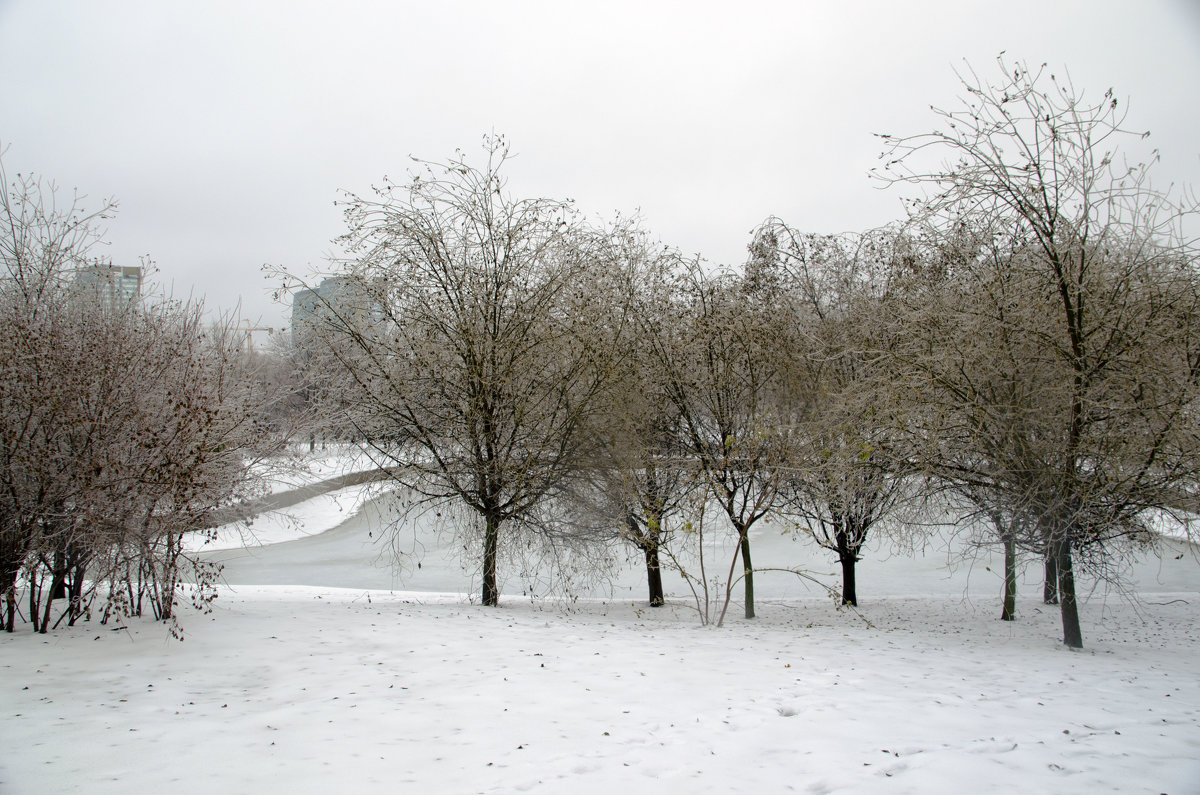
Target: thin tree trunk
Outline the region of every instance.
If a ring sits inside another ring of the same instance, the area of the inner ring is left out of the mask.
[[[38,632],[40,627],[39,620],[39,603],[40,589],[37,574],[38,564],[33,564],[29,570],[29,605],[30,621],[34,632]]]
[[[135,597],[130,565],[126,560],[125,583],[129,599],[130,608],[137,617],[141,617],[141,570],[139,565],[137,577],[138,585],[137,597]]]
[[[1059,603],[1058,576],[1058,565],[1051,544],[1047,543],[1044,561],[1044,579],[1043,600],[1045,604],[1054,605]]]
[[[1004,580],[1003,603],[1001,621],[1015,621],[1015,602],[1017,586],[1016,577],[1016,542],[1014,529],[1010,526],[1003,536],[1004,550]]]
[[[166,554],[164,558],[163,584],[160,593],[161,608],[160,613],[162,620],[169,620],[173,614],[174,596],[178,578],[178,557],[181,552],[181,539],[176,533],[168,532],[165,537],[166,545]]]
[[[139,617],[141,613],[141,603],[143,592],[149,595],[149,600],[151,605],[153,617],[156,621],[164,617],[161,614],[161,592],[158,575],[151,550],[147,550],[147,554],[139,565],[139,587],[141,591],[138,598],[139,604]]]
[[[748,528],[740,528],[740,552],[743,564],[744,570],[745,619],[755,619],[753,570],[748,532]]]
[[[68,590],[70,615],[67,626],[74,626],[77,620],[81,617],[83,612],[82,601],[83,587],[86,568],[86,564],[76,564],[73,568],[70,580],[70,586]]]
[[[15,631],[15,626],[17,585],[20,574],[19,559],[14,555],[7,557],[6,564],[2,569],[3,573],[4,600],[6,612],[3,623],[5,630],[10,633]]]
[[[494,514],[488,513],[485,517],[485,543],[483,569],[482,602],[484,606],[497,606],[499,597],[497,581],[497,558],[500,521]]]
[[[41,625],[38,631],[43,634],[47,633],[50,625],[49,620],[52,614],[54,598],[47,598],[44,605],[43,614],[41,621]],[[49,591],[51,595],[59,592],[63,587],[65,579],[65,571],[56,570],[53,574]]]
[[[1054,553],[1058,576],[1058,592],[1063,629],[1063,641],[1068,647],[1078,649],[1083,647],[1081,630],[1077,606],[1069,538],[1055,538],[1053,543]]]
[[[651,543],[643,546],[646,562],[648,585],[649,603],[651,607],[659,607],[664,604],[665,599],[662,581],[661,568],[657,544]]]
[[[5,626],[5,631],[10,633],[14,632],[15,628],[16,598],[16,587],[11,585],[5,591],[5,605],[6,609]]]

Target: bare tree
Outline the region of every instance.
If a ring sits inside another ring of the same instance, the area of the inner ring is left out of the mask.
[[[1016,621],[1017,565],[1019,548],[1030,538],[1026,514],[1020,507],[1007,504],[1008,494],[1003,487],[989,486],[981,482],[982,478],[972,478],[957,485],[957,491],[968,499],[973,509],[968,512],[969,518],[983,521],[990,529],[991,536],[999,540],[1003,553],[1003,583],[1000,621]],[[972,470],[981,473],[986,471],[986,466]]]
[[[652,335],[673,309],[669,293],[672,279],[679,273],[682,260],[678,251],[653,241],[635,223],[620,222],[602,232],[611,262],[621,277],[623,310],[644,333],[630,335],[626,342],[627,353],[622,367],[616,370],[606,406],[592,416],[588,431],[594,438],[598,455],[574,494],[583,510],[618,528],[620,537],[637,548],[644,556],[650,607],[664,605],[663,566],[679,562],[668,550],[684,501],[698,489],[698,472],[684,442],[682,416],[669,395],[665,377],[655,363]]]
[[[792,460],[788,462],[785,495],[788,509],[817,544],[835,553],[842,569],[842,604],[858,605],[856,567],[871,529],[899,505],[906,490],[911,491],[906,463],[889,420],[890,387],[886,366],[881,363],[879,311],[888,288],[899,237],[895,230],[883,229],[861,234],[833,235],[800,234],[778,219],[770,218],[755,232],[751,274],[761,288],[779,292],[797,328],[796,350],[790,358],[789,395],[794,405],[791,417],[795,432]]]
[[[1007,492],[1006,503],[1026,513],[1056,565],[1065,644],[1082,647],[1072,564],[1085,549],[1093,562],[1119,542],[1144,538],[1147,511],[1172,510],[1198,483],[1197,384],[1200,377],[1200,309],[1195,248],[1182,236],[1183,221],[1195,217],[1195,209],[1149,188],[1147,168],[1121,166],[1116,146],[1127,135],[1124,113],[1110,90],[1098,102],[1087,102],[1066,79],[999,58],[1000,79],[989,84],[970,71],[962,78],[966,96],[961,110],[937,111],[943,126],[933,133],[888,140],[886,179],[930,187],[932,195],[915,207],[933,247],[942,249],[918,275],[899,314],[912,342],[898,359],[912,392],[928,407],[921,412],[925,439],[973,453],[950,464],[958,477],[974,478],[962,462],[987,461],[987,479]],[[926,149],[946,154],[950,161],[939,168],[922,165]]]
[[[736,536],[742,574],[734,576],[735,559],[731,564],[729,584],[742,580],[746,619],[755,617],[754,582],[750,532],[755,524],[778,508],[791,435],[785,416],[789,404],[783,393],[784,359],[788,353],[787,328],[767,298],[750,292],[744,279],[734,274],[706,275],[695,265],[680,278],[670,315],[660,314],[652,325],[642,325],[652,347],[653,360],[679,417],[683,443]]]
[[[81,212],[78,203],[59,211],[54,190],[33,178],[18,176],[5,190],[0,241],[4,270],[0,274],[0,522],[7,629],[13,630],[18,588],[23,574],[32,628],[44,632],[51,628],[55,600],[67,597],[58,621],[76,622],[107,583],[107,611],[137,612],[141,594],[150,592],[157,618],[171,619],[181,588],[181,569],[192,562],[182,553],[181,534],[205,525],[210,512],[240,495],[248,485],[254,459],[282,437],[268,434],[260,418],[265,398],[242,376],[240,346],[227,325],[205,329],[200,306],[120,300],[82,286],[76,270],[94,265],[87,257],[88,246],[98,239],[98,215]]]
[[[6,609],[6,629],[13,630],[19,576],[29,559],[47,537],[61,536],[68,509],[80,486],[70,476],[71,457],[46,447],[47,421],[70,414],[70,406],[52,397],[61,385],[47,354],[64,329],[59,317],[65,308],[67,283],[73,268],[86,259],[99,238],[97,224],[112,213],[116,204],[104,201],[98,211],[87,211],[78,197],[61,206],[56,188],[31,175],[19,175],[11,181],[0,162],[0,255],[4,268],[0,275],[0,316],[4,325],[0,337],[0,528],[0,569]],[[43,416],[38,407],[53,409],[50,417]]]
[[[421,169],[405,187],[386,182],[374,200],[351,195],[345,212],[349,230],[343,239],[349,255],[341,294],[323,300],[322,340],[344,373],[341,397],[356,436],[423,504],[452,502],[465,506],[481,525],[483,604],[498,604],[497,562],[506,547],[515,548],[525,534],[555,534],[556,526],[538,521],[549,501],[564,488],[569,477],[595,457],[583,428],[589,416],[602,402],[612,374],[622,363],[623,319],[604,294],[610,284],[595,237],[582,227],[568,202],[511,197],[501,173],[510,152],[502,137],[486,137],[484,165],[476,167],[461,152],[446,163],[418,161]]]

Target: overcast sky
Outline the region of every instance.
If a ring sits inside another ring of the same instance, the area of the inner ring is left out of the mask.
[[[159,283],[180,297],[190,294],[268,325],[287,325],[288,307],[273,302],[264,262],[302,273],[321,269],[344,225],[335,201],[342,190],[363,192],[385,175],[404,178],[410,155],[441,160],[460,147],[473,154],[487,131],[505,133],[518,157],[509,164],[509,187],[516,196],[570,197],[592,217],[640,211],[646,227],[666,242],[720,264],[741,263],[751,229],[772,213],[808,232],[866,229],[901,217],[900,190],[881,191],[866,177],[881,149],[873,133],[915,133],[933,128],[931,105],[952,106],[961,92],[953,70],[967,61],[986,74],[999,52],[1064,71],[1093,99],[1110,87],[1129,105],[1129,126],[1150,131],[1163,156],[1155,182],[1200,185],[1200,8],[1195,0],[980,2],[440,2],[64,2],[0,0],[0,144],[8,173],[36,171],[98,203],[104,196],[117,198],[120,214],[108,224],[106,255],[119,265],[153,259]]]

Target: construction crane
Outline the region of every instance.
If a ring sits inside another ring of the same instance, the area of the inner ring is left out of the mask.
[[[244,334],[245,346],[247,354],[254,352],[253,335],[256,332],[266,332],[270,337],[278,330],[274,327],[269,327],[251,326],[249,321],[244,320],[242,326],[238,329]],[[287,329],[280,328],[281,333]]]

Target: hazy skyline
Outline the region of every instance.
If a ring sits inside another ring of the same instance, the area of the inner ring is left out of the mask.
[[[365,192],[385,175],[401,181],[415,156],[439,161],[460,147],[477,160],[482,133],[504,132],[517,156],[508,170],[509,189],[518,196],[573,197],[584,214],[601,218],[640,211],[646,227],[665,242],[721,265],[742,262],[751,229],[772,213],[808,232],[835,232],[870,228],[901,217],[901,190],[880,191],[866,176],[882,148],[873,134],[926,132],[936,122],[928,106],[953,106],[960,91],[954,71],[968,61],[983,75],[994,74],[997,53],[1063,71],[1092,99],[1111,87],[1129,108],[1129,127],[1153,132],[1148,145],[1162,150],[1154,184],[1200,184],[1200,8],[1193,2],[808,3],[468,3],[50,3],[0,0],[0,141],[8,174],[33,171],[88,196],[89,207],[110,196],[120,203],[103,253],[122,266],[146,256],[159,268],[154,280],[180,297],[193,294],[219,310],[242,304],[242,316],[276,326],[288,325],[288,306],[272,303],[264,262],[302,273],[322,269],[344,224],[335,202],[341,190]]]

